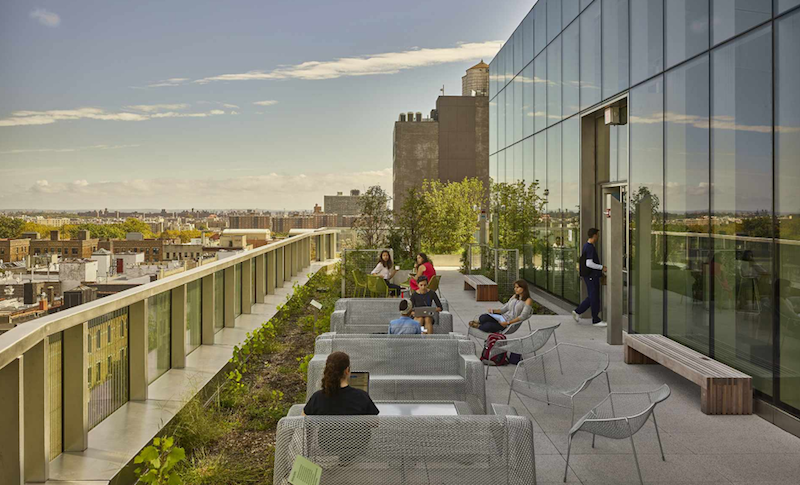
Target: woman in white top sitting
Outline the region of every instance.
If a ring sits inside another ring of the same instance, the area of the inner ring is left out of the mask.
[[[514,284],[514,294],[501,309],[492,309],[486,314],[481,315],[478,322],[474,321],[469,322],[470,326],[481,330],[488,333],[503,332],[508,325],[523,321],[529,317],[533,311],[533,301],[530,296],[527,282],[523,280],[517,280]]]
[[[385,281],[391,292],[395,293],[396,295],[400,295],[402,288],[398,285],[391,283],[391,279],[397,272],[394,267],[391,256],[388,250],[383,250],[380,254],[378,263],[371,273],[373,275],[381,276]]]

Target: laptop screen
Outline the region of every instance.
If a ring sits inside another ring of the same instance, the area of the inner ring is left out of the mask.
[[[360,389],[368,393],[369,393],[369,372],[351,372],[349,384],[352,388]]]

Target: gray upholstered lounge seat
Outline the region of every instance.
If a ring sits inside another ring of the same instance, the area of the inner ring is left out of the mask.
[[[466,401],[475,413],[483,415],[486,411],[483,366],[474,354],[474,347],[469,339],[443,336],[431,338],[424,336],[412,338],[389,335],[381,336],[376,335],[365,338],[318,338],[315,344],[315,354],[308,365],[307,397],[321,388],[321,381],[327,356],[333,351],[341,351],[350,355],[351,371],[370,371],[370,394],[373,400],[432,401]]]
[[[396,298],[343,298],[336,302],[335,310],[331,316],[331,331],[341,334],[346,333],[388,333],[389,321],[399,318],[400,314],[398,309],[400,300]],[[441,299],[443,311],[439,313],[438,319],[433,328],[434,334],[447,334],[453,330],[453,317],[449,310],[447,299]]]

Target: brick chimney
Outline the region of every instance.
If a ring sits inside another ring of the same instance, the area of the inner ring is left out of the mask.
[[[50,231],[50,240],[52,241],[56,241],[60,240],[60,231],[58,230],[54,230]]]

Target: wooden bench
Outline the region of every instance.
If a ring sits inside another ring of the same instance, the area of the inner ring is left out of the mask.
[[[498,301],[498,288],[497,283],[485,276],[481,275],[464,275],[464,290],[474,289],[476,292],[476,301]]]
[[[748,375],[699,353],[665,336],[649,334],[625,335],[624,342],[624,361],[628,364],[660,364],[701,386],[701,411],[706,414],[715,414],[734,415],[753,414],[753,401],[752,378]]]

